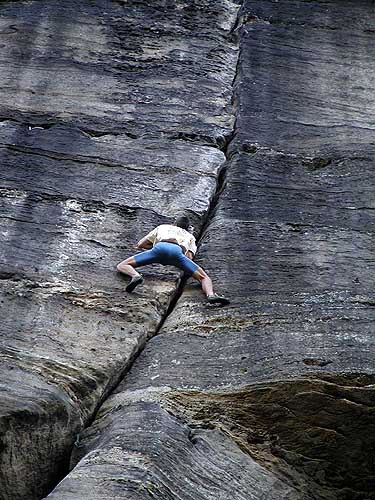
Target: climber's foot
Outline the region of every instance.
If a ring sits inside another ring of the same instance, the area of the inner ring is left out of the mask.
[[[130,293],[139,285],[143,283],[144,281],[143,277],[140,275],[132,278],[130,282],[126,287],[126,291]]]
[[[230,300],[225,297],[217,295],[218,294],[212,294],[214,295],[209,295],[207,298],[208,302],[211,304],[228,305],[230,302]]]

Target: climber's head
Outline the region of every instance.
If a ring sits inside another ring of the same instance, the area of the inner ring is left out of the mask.
[[[178,216],[175,221],[175,225],[183,229],[188,230],[189,226],[190,226],[190,222],[188,217],[184,215],[180,215],[182,216]]]

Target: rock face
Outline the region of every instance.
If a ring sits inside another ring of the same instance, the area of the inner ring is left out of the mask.
[[[1,105],[1,171],[3,304],[7,313],[1,338],[3,381],[2,395],[1,499],[43,498],[71,467],[71,471],[47,497],[54,500],[105,499],[365,500],[374,498],[374,308],[373,145],[373,2],[270,0],[237,4],[230,2],[79,2],[39,2],[7,2],[0,7],[4,72],[0,77],[6,93]],[[233,300],[227,309],[206,305],[198,286],[189,280],[167,319],[168,305],[178,297],[178,275],[173,269],[156,267],[145,270],[146,284],[131,297],[124,292],[125,281],[112,270],[127,255],[137,239],[158,223],[169,221],[181,209],[193,217],[197,237],[204,228],[196,261],[209,272],[218,288]]]
[[[132,296],[125,293],[126,280],[115,272],[116,264],[133,253],[136,241],[158,224],[170,221],[182,210],[191,215],[198,236],[215,192],[218,174],[226,158],[221,149],[232,130],[234,119],[230,104],[238,48],[228,38],[238,7],[230,2],[200,2],[196,9],[191,4],[158,2],[62,2],[41,1],[0,3],[1,60],[0,147],[1,258],[0,263],[2,318],[0,342],[1,374],[0,420],[1,424],[0,499],[40,499],[67,473],[71,448],[81,430],[93,419],[96,410],[127,370],[148,339],[155,334],[177,289],[179,276],[175,269],[155,266],[145,271],[146,285]]]

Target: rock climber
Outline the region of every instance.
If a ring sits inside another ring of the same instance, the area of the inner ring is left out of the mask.
[[[197,250],[196,241],[193,235],[188,231],[190,223],[187,216],[183,215],[177,217],[174,224],[165,224],[159,225],[138,242],[137,248],[145,251],[128,258],[117,265],[117,270],[122,273],[127,275],[132,278],[126,288],[126,292],[132,292],[136,287],[144,282],[143,277],[135,269],[135,268],[155,263],[159,263],[165,265],[172,265],[184,271],[187,276],[191,276],[198,281],[199,281],[209,303],[213,304],[226,305],[230,302],[227,298],[214,294],[212,281],[205,271],[192,260]]]

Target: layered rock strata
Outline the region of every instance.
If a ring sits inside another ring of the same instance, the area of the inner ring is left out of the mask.
[[[299,499],[358,500],[373,499],[374,408],[375,404],[373,342],[375,266],[372,251],[374,245],[373,150],[373,32],[370,26],[372,2],[356,2],[354,19],[351,2],[268,1],[246,2],[241,11],[239,31],[241,52],[235,84],[237,123],[227,154],[225,185],[199,248],[198,262],[211,274],[219,289],[230,296],[233,304],[225,309],[208,307],[195,284],[190,282],[157,336],[152,339],[112,396],[105,401],[91,427],[81,434],[72,457],[72,471],[48,498],[54,499],[115,498],[148,499]]]
[[[145,270],[146,284],[133,295],[125,294],[126,279],[116,273],[115,264],[135,252],[134,246],[138,239],[160,223],[169,222],[181,210],[191,215],[198,236],[216,190],[217,178],[225,158],[221,150],[234,126],[230,102],[238,48],[230,41],[230,30],[236,17],[237,5],[227,1],[190,3],[181,2],[71,1],[38,1],[0,3],[0,84],[3,92],[0,107],[0,221],[1,255],[0,262],[2,321],[0,340],[1,374],[0,420],[1,424],[0,499],[41,499],[67,471],[71,449],[81,430],[91,422],[98,407],[119,381],[146,342],[157,331],[178,288],[179,276],[175,269],[158,266]]]

